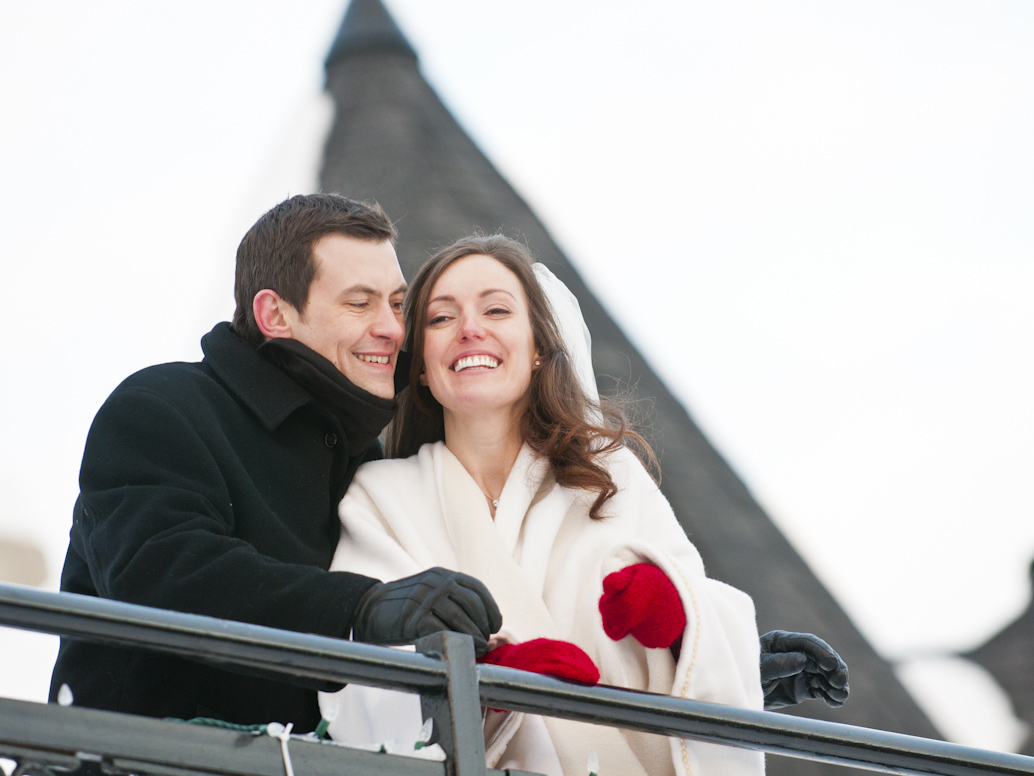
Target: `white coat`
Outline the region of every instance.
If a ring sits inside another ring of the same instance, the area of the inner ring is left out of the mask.
[[[425,445],[413,458],[372,462],[361,467],[341,504],[342,536],[332,567],[391,581],[437,565],[464,572],[485,582],[503,613],[503,641],[520,642],[542,637],[570,641],[584,649],[600,669],[603,684],[759,710],[764,705],[759,675],[759,644],[752,601],[746,594],[706,576],[700,555],[681,529],[668,503],[636,457],[625,448],[607,456],[607,466],[620,491],[605,506],[606,519],[592,521],[587,514],[595,494],[558,486],[546,461],[524,446],[502,491],[494,520],[477,484],[443,442]],[[519,713],[488,712],[485,727],[488,766],[535,771],[553,776],[585,776],[591,751],[599,758],[599,775],[757,776],[764,773],[763,754],[746,750]],[[687,624],[677,665],[669,649],[645,649],[631,635],[615,643],[604,633],[598,607],[605,575],[641,561],[661,568],[676,586],[685,609]],[[329,731],[334,738],[359,745],[417,737],[421,723],[418,696],[350,685],[338,693],[320,695],[324,716],[335,716]]]

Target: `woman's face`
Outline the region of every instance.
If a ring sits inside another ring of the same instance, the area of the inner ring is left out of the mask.
[[[526,295],[517,276],[494,258],[484,255],[471,255],[455,261],[439,278],[432,289],[424,321],[424,371],[420,378],[448,414],[486,413],[495,410],[513,411],[523,405],[537,357]]]

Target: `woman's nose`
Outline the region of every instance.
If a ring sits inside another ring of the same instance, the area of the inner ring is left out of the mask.
[[[459,332],[461,339],[481,339],[484,335],[484,331],[476,315],[468,313],[464,313],[461,318],[461,324]]]

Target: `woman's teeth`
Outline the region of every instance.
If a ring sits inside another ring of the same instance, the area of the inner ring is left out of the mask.
[[[476,355],[459,359],[452,367],[453,371],[458,372],[468,368],[478,367],[497,368],[499,361],[491,356],[483,355]]]

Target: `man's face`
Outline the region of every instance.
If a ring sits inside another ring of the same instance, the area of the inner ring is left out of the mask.
[[[291,305],[285,305],[284,313],[290,326],[291,336],[331,361],[352,383],[374,395],[389,399],[394,396],[394,368],[404,332],[402,306],[406,285],[393,247],[388,241],[372,242],[333,233],[315,242],[313,250],[316,268],[304,314],[299,314]]]

